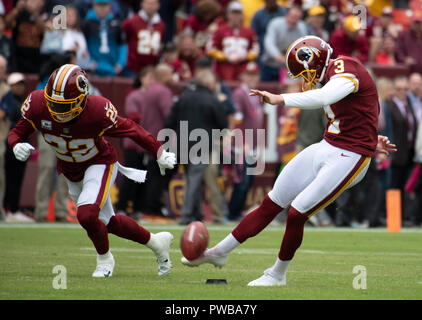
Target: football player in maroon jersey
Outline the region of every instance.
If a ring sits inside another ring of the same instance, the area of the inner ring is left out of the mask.
[[[345,57],[331,59],[332,49],[324,40],[314,36],[306,36],[297,40],[291,45],[286,54],[286,64],[289,74],[293,78],[303,77],[305,89],[316,88],[305,92],[276,95],[265,91],[251,90],[251,96],[260,96],[267,103],[305,109],[319,108],[324,107],[328,120],[323,140],[306,148],[288,163],[278,177],[272,190],[268,193],[259,207],[247,215],[229,235],[214,247],[205,251],[201,257],[192,261],[182,258],[182,263],[193,267],[207,262],[220,267],[226,264],[229,253],[247,239],[256,235],[261,231],[285,208],[290,205],[287,217],[286,229],[277,260],[274,265],[265,271],[264,275],[248,284],[250,286],[276,286],[285,285],[287,269],[295,253],[302,241],[305,222],[313,215],[333,201],[345,190],[355,185],[363,179],[372,157],[376,151],[387,154],[395,150],[395,145],[391,145],[387,137],[377,136],[379,105],[378,96],[375,84],[370,75],[360,62],[353,58]]]
[[[216,60],[215,66],[217,74],[223,81],[230,80],[238,80],[240,75],[244,70],[249,61],[253,61],[258,57],[259,51],[259,43],[255,31],[248,27],[243,27],[243,5],[237,1],[229,2],[227,9],[227,14],[228,22],[217,29],[207,45],[207,54],[212,58]]]
[[[157,257],[159,275],[165,275],[169,273],[171,266],[169,251],[173,236],[168,232],[152,233],[137,224],[137,222],[127,216],[115,214],[110,197],[110,190],[119,171],[127,177],[137,182],[143,182],[147,172],[124,167],[118,163],[114,148],[103,136],[118,137],[129,137],[150,152],[156,159],[162,174],[166,174],[164,170],[173,168],[176,161],[174,154],[164,151],[155,137],[131,120],[119,116],[115,108],[109,100],[99,96],[88,95],[89,83],[83,70],[78,65],[66,64],[56,70],[52,73],[44,90],[38,90],[31,92],[21,107],[22,117],[8,135],[8,142],[18,160],[26,161],[34,148],[26,141],[33,132],[39,131],[46,142],[54,149],[57,159],[58,173],[64,175],[68,184],[69,192],[77,207],[77,219],[92,241],[97,252],[97,266],[92,277],[108,277],[112,275],[114,267],[114,259],[109,249],[108,232],[145,245],[151,249]]]
[[[127,65],[130,70],[135,73],[139,73],[142,68],[148,65],[155,65],[159,62],[161,50],[164,42],[165,26],[158,13],[158,10],[160,5],[159,0],[143,0],[141,6],[141,10],[132,17],[127,19],[122,23],[122,27],[126,34],[128,45],[128,58]]]

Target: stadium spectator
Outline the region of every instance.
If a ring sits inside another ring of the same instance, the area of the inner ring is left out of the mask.
[[[164,42],[164,38],[166,26],[158,13],[160,5],[159,0],[143,0],[141,4],[141,10],[132,17],[123,22],[122,27],[126,35],[128,44],[128,57],[127,66],[130,71],[136,74],[144,67],[148,65],[157,65],[159,61],[161,52]]]
[[[396,39],[402,26],[394,23],[393,8],[389,6],[385,6],[382,10],[381,16],[377,19],[372,29],[372,39],[376,38],[381,39],[387,36],[390,36]]]
[[[422,94],[422,78],[421,74],[417,73],[412,73],[409,78],[409,87],[408,98],[409,96],[410,103],[413,108],[413,112],[415,116],[416,120],[418,124],[422,121],[422,98],[421,100]]]
[[[408,97],[409,85],[408,79],[404,77],[400,77],[394,80],[395,93],[391,102],[387,100],[387,106],[391,115],[394,141],[393,141],[397,146],[398,151],[392,155],[392,167],[391,188],[400,189],[402,193],[402,200],[403,208],[406,208],[405,199],[404,187],[413,166],[414,147],[417,127],[416,119]],[[403,222],[410,223],[407,218],[403,213]]]
[[[254,14],[251,22],[251,26],[257,34],[259,44],[260,48],[260,55],[261,57],[264,50],[264,40],[268,24],[273,18],[285,16],[287,10],[285,7],[278,5],[277,0],[265,0],[265,7],[259,10]]]
[[[140,124],[156,138],[161,129],[165,128],[165,121],[170,113],[173,103],[173,94],[170,88],[173,83],[173,72],[171,68],[164,64],[159,64],[155,67],[154,76],[154,80],[143,94],[144,106],[142,109]],[[170,175],[162,176],[153,156],[149,156],[145,153],[143,156],[148,173],[148,178],[143,186],[144,191],[142,197],[142,213],[157,216],[165,216],[166,212],[162,209],[165,207],[162,199],[163,193],[167,188]]]
[[[236,110],[233,99],[231,90],[229,86],[223,81],[217,77],[217,84],[215,93],[218,97],[218,95],[223,95],[227,98],[219,100],[225,100],[223,103],[226,109],[226,113],[228,116],[228,129],[233,130],[235,123],[235,116]],[[203,70],[212,70],[212,61],[207,57],[201,57],[196,61],[195,66],[195,75]],[[194,81],[195,79],[191,80]]]
[[[243,157],[242,162],[234,165],[234,173],[233,178],[234,182],[232,194],[229,203],[229,210],[228,221],[239,221],[242,216],[242,212],[245,208],[246,198],[254,180],[254,176],[247,173],[247,168],[255,166],[258,158],[263,156],[264,146],[257,145],[257,129],[264,129],[264,115],[262,105],[259,97],[249,95],[250,89],[256,88],[259,82],[260,74],[258,65],[254,62],[249,62],[241,76],[241,85],[233,92],[233,96],[237,112],[236,115],[237,123],[237,127],[242,130],[244,141],[243,151],[241,150]],[[246,138],[245,129],[253,129],[253,140],[249,142]]]
[[[201,54],[205,54],[206,50],[206,45],[209,41],[211,39],[212,35],[217,29],[224,21],[220,15],[221,11],[221,5],[215,0],[201,0],[196,6],[194,12],[190,13],[187,18],[184,24],[182,33],[191,34],[195,41],[196,45],[200,50]]]
[[[415,72],[422,73],[422,59],[420,59],[420,54],[422,50],[422,11],[414,11],[412,14],[411,23],[409,29],[402,32],[399,36],[396,43],[396,58],[398,63],[403,63],[409,67],[411,72]]]
[[[372,44],[370,50],[369,62],[374,62],[381,65],[390,65],[388,66],[396,65],[395,52],[396,41],[392,36],[387,36],[382,39],[382,41],[378,43],[379,47],[372,47]]]
[[[34,218],[36,222],[45,222],[48,214],[50,200],[53,193],[55,193],[54,200],[54,214],[56,222],[67,222],[66,218],[68,211],[68,188],[64,175],[57,175],[56,166],[56,153],[45,141],[42,135],[38,132],[37,138],[39,154],[38,159],[38,172],[35,195],[35,205]],[[56,53],[41,67],[40,80],[36,89],[44,89],[52,72],[63,65],[69,63],[75,64],[76,60],[76,54],[67,53],[63,54]]]
[[[201,53],[200,49],[198,48],[192,35],[188,32],[183,32],[178,36],[178,40],[177,42],[179,58],[187,64],[192,75],[194,73],[195,65],[196,60],[200,57]]]
[[[416,203],[415,209],[413,213],[413,222],[417,225],[422,226],[422,171],[422,122],[419,122],[416,140],[415,146],[415,150],[414,165],[412,172],[406,184],[405,189],[407,193]]]
[[[317,36],[321,38],[326,41],[330,40],[329,39],[329,35],[328,31],[324,29],[324,24],[326,17],[326,11],[324,7],[319,5],[320,6],[315,6],[311,7],[308,11],[307,19],[308,27],[308,34]]]
[[[305,23],[301,21],[303,13],[300,7],[293,6],[295,7],[290,8],[285,17],[279,17],[272,19],[268,26],[264,41],[264,51],[262,58],[261,81],[265,82],[278,81],[283,80],[280,74],[285,71],[285,55],[288,48],[294,40],[307,34],[307,28]]]
[[[48,56],[46,60],[50,59],[56,54],[62,54],[66,52],[72,51],[76,53],[78,65],[84,68],[91,69],[91,65],[86,39],[80,28],[79,18],[77,9],[71,5],[65,6],[66,20],[66,24],[65,28],[54,28],[53,22],[54,16],[48,21],[47,26],[41,46],[41,53]]]
[[[16,71],[16,59],[15,46],[11,38],[5,35],[4,32],[6,27],[5,23],[5,19],[4,15],[0,15],[0,55],[2,55],[7,61],[7,72],[10,73]]]
[[[91,61],[91,69],[93,73],[102,76],[112,76],[121,74],[126,63],[127,47],[125,40],[124,35],[120,26],[120,21],[114,17],[110,11],[110,0],[94,0],[93,9],[89,10],[82,26],[82,30],[86,39]],[[122,75],[126,75],[124,72]]]
[[[155,82],[154,70],[154,66],[147,66],[140,72],[139,77],[140,86],[128,94],[125,101],[125,111],[126,117],[132,120],[137,124],[141,124],[141,121],[145,107],[145,101],[144,97],[151,84]],[[130,215],[137,220],[141,218],[141,212],[143,209],[143,199],[142,195],[144,191],[144,184],[140,184],[128,179],[124,179],[119,189],[119,194],[118,201],[116,204],[116,211],[121,214]],[[146,170],[148,159],[143,149],[129,138],[123,138],[123,144],[124,158],[125,166],[132,167],[137,169]]]
[[[65,7],[66,9],[66,28],[64,31],[62,49],[64,52],[68,51],[72,51],[76,52],[76,63],[81,67],[85,69],[90,69],[90,59],[86,40],[84,35],[81,29],[81,21],[77,9],[73,5],[69,5]]]
[[[343,11],[340,7],[340,1],[325,0],[321,0],[319,4],[324,7],[326,11],[325,18],[324,29],[330,34],[336,29],[339,18]]]
[[[6,216],[4,210],[3,202],[4,198],[5,190],[5,184],[6,180],[5,175],[5,156],[7,135],[10,128],[10,121],[6,116],[4,110],[0,108],[0,221],[5,220]],[[10,89],[9,85],[8,85],[6,80],[7,76],[6,69],[7,71],[7,61],[4,56],[0,55],[0,102],[3,97]]]
[[[333,58],[343,55],[350,56],[358,59],[363,63],[367,63],[369,56],[369,43],[367,38],[365,34],[361,32],[361,25],[360,20],[357,16],[351,15],[344,19],[342,27],[336,30],[331,34],[329,42],[333,49]]]
[[[221,159],[222,153],[222,149],[216,150],[213,149],[211,155],[212,160],[205,171],[204,176],[204,181],[205,187],[208,192],[210,205],[214,223],[223,223],[229,212],[227,203],[224,195],[221,189],[220,181],[225,178],[223,171],[223,165],[217,159]],[[224,106],[228,121],[228,129],[231,130],[234,128],[235,117],[234,116],[236,112],[230,88],[221,80],[217,79],[217,85],[214,94],[222,105]],[[195,79],[205,70],[212,71],[212,61],[207,57],[203,57],[198,59],[195,65],[195,76],[188,85],[190,86],[191,90],[195,90],[196,86],[196,82]]]
[[[239,76],[249,61],[253,61],[258,57],[259,51],[259,46],[255,31],[247,27],[243,27],[243,5],[237,1],[229,2],[227,9],[227,24],[220,26],[216,31],[207,46],[207,54],[215,60],[215,69],[218,76],[224,81],[231,80],[238,80]]]
[[[375,159],[378,172],[379,187],[380,195],[378,205],[378,215],[370,222],[369,227],[375,227],[385,225],[386,221],[386,191],[391,187],[391,157],[383,154],[377,154]],[[390,137],[391,140],[394,140],[392,125],[392,119],[387,102],[391,102],[394,95],[394,90],[393,81],[386,78],[379,78],[376,82],[378,94],[379,95],[380,107],[378,130],[381,135]]]
[[[16,159],[13,152],[8,145],[6,146],[5,161],[6,185],[4,199],[4,207],[7,212],[6,221],[12,222],[16,221],[33,222],[33,219],[27,216],[20,211],[19,203],[21,192],[21,188],[26,167],[26,163],[20,161]],[[9,119],[10,123],[10,128],[14,128],[16,124],[21,117],[20,109],[25,100],[27,87],[25,76],[21,73],[11,73],[7,79],[7,83],[10,87],[10,89],[3,97],[0,103],[0,107],[3,111],[3,115]]]
[[[176,13],[179,8],[186,0],[159,0],[160,2],[159,14],[165,25],[165,33],[163,37],[163,44],[172,43],[174,40],[174,35],[176,32]],[[146,0],[141,0],[144,1]]]
[[[182,134],[181,125],[181,121],[187,121],[189,134],[196,129],[204,129],[208,137],[212,137],[211,129],[223,129],[227,127],[227,119],[225,108],[218,100],[214,93],[217,82],[214,74],[209,70],[204,70],[195,75],[196,85],[187,87],[172,108],[169,116],[166,121],[165,127],[170,128],[176,131],[179,143],[183,139],[188,139]],[[198,142],[190,140],[188,142],[188,150],[179,150],[179,153],[183,152],[189,154],[188,162],[185,166],[186,170],[186,182],[180,224],[184,225],[197,220],[202,221],[204,217],[202,206],[201,186],[205,172],[210,161],[210,150],[212,150],[212,139],[208,138],[208,150],[203,149],[199,152],[191,153],[191,148]]]
[[[11,28],[13,30],[12,37],[15,47],[16,57],[16,71],[24,73],[39,73],[40,67],[42,63],[42,58],[40,51],[41,43],[45,29],[45,22],[46,16],[42,11],[44,0],[33,0],[29,1],[23,0],[18,0],[15,7],[7,14],[5,19],[7,28]]]
[[[396,40],[398,35],[401,28],[401,25],[394,24],[393,17],[393,11],[391,7],[388,6],[383,9],[380,17],[376,20],[374,25],[372,29],[372,35],[369,39],[370,44],[369,59],[370,62],[375,62],[379,64],[388,65],[392,65],[396,63],[395,56],[395,52]]]
[[[161,63],[166,64],[172,68],[173,72],[174,80],[175,82],[184,81],[190,79],[192,75],[189,65],[179,57],[179,53],[177,47],[172,43],[167,43],[164,48],[161,58]]]

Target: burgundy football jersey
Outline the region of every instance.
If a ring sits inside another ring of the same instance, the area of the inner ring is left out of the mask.
[[[79,116],[69,122],[61,123],[54,121],[50,114],[46,105],[43,90],[36,90],[28,96],[21,109],[22,117],[10,132],[8,138],[9,145],[13,148],[16,143],[23,142],[28,138],[30,134],[37,130],[41,133],[44,139],[56,152],[58,173],[62,173],[71,181],[76,182],[82,180],[86,169],[93,164],[111,164],[117,161],[117,157],[113,147],[103,136],[122,137],[129,137],[146,149],[155,157],[161,145],[153,136],[131,120],[118,116],[117,110],[108,99],[98,96],[88,96],[85,108]]]
[[[255,31],[250,28],[243,27],[236,29],[231,28],[228,24],[226,24],[219,27],[207,45],[207,51],[208,55],[217,60],[216,65],[216,73],[224,80],[238,80],[239,73],[243,72],[248,61],[257,59],[259,52],[259,45]],[[243,59],[240,63],[234,64],[227,61],[227,58],[232,55],[239,55],[243,57]],[[223,54],[225,58],[222,61],[219,55]]]
[[[158,15],[155,16],[155,23],[148,24],[139,14],[135,14],[134,16],[124,21],[122,27],[126,34],[128,43],[128,54],[127,65],[130,70],[137,73],[144,67],[148,65],[155,65],[159,62],[161,49],[164,39],[165,29],[165,25],[162,20],[160,20]]]
[[[351,80],[355,83],[355,91],[343,99],[329,106],[324,107],[328,120],[324,135],[325,140],[335,146],[367,156],[373,156],[375,151],[378,139],[378,117],[380,110],[379,102],[376,85],[368,72],[360,62],[353,58],[345,56],[342,56],[330,62],[327,68],[325,78],[328,81],[337,77],[345,77]]]

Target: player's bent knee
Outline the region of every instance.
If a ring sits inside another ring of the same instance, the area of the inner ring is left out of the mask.
[[[304,225],[307,220],[308,220],[308,216],[305,214],[301,213],[293,207],[291,206],[288,212],[287,221],[288,224],[291,225]]]
[[[266,214],[272,214],[281,212],[283,209],[282,207],[277,204],[267,195],[266,195],[260,206],[261,210],[261,213]]]
[[[98,222],[98,218],[100,210],[99,206],[95,204],[89,204],[87,205],[83,205],[78,207],[77,212],[77,217],[78,221],[83,228],[87,230],[88,230],[94,227]]]

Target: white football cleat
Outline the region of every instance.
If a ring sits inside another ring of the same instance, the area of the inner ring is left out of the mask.
[[[153,235],[154,239],[154,243],[151,247],[157,258],[158,266],[158,275],[163,276],[169,274],[171,269],[172,265],[169,254],[171,245],[174,237],[171,233],[167,232],[161,232]]]
[[[218,255],[210,253],[210,249],[208,249],[198,258],[193,260],[189,260],[182,256],[181,263],[187,266],[194,267],[198,266],[202,264],[209,263],[215,266],[216,267],[221,268],[226,264],[228,259],[228,255]]]
[[[269,268],[264,271],[264,275],[259,278],[248,283],[248,286],[285,286],[286,284],[286,279],[285,277],[281,278],[282,279],[276,277],[271,273],[272,269],[273,268]]]
[[[93,274],[92,273],[92,277],[98,278],[102,278],[111,277],[113,273],[115,262],[113,255],[109,251],[109,256],[105,259],[101,259],[99,255],[97,257],[97,266]]]

